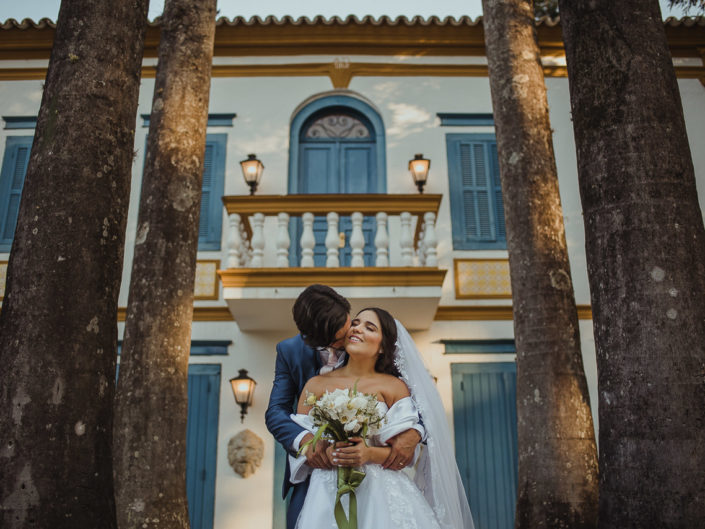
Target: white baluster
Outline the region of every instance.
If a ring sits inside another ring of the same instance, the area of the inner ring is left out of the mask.
[[[424,241],[424,228],[423,225],[419,234],[418,245],[417,249],[416,254],[418,258],[418,266],[425,266],[426,253],[426,249]]]
[[[290,240],[288,227],[289,219],[289,214],[281,211],[278,215],[278,230],[276,243],[277,251],[277,258],[276,267],[289,267],[289,254]]]
[[[384,212],[380,212],[376,214],[377,225],[377,229],[374,241],[376,249],[376,258],[375,265],[378,267],[385,267],[389,266],[389,238],[387,230],[387,214]]]
[[[251,267],[256,268],[263,267],[264,262],[263,258],[264,254],[265,241],[264,236],[264,224],[265,216],[261,213],[255,213],[253,216],[253,233],[251,242],[252,248],[252,252]]]
[[[240,266],[243,267],[249,266],[250,261],[252,252],[248,235],[244,222],[240,222],[240,237],[241,241],[240,254]]]
[[[315,239],[313,229],[314,215],[311,213],[304,213],[302,217],[303,221],[303,230],[300,242],[301,246],[301,260],[300,267],[313,267],[314,265],[313,250],[315,246]]]
[[[359,212],[355,212],[351,215],[352,225],[352,230],[350,238],[350,244],[352,257],[351,258],[351,267],[364,267],[364,250],[365,242],[362,230],[363,215]]]
[[[236,213],[233,213],[228,216],[229,221],[228,244],[226,268],[236,268],[240,267],[240,262],[242,241],[240,231],[240,226],[241,220],[240,215]]]
[[[413,238],[411,230],[412,215],[408,212],[403,212],[400,214],[401,224],[400,242],[402,262],[402,266],[413,266]]]
[[[436,215],[432,212],[427,212],[424,216],[424,244],[426,256],[425,257],[425,266],[432,267],[438,267],[437,252],[437,238],[435,230],[435,223]]]
[[[332,268],[336,268],[340,266],[339,257],[339,241],[340,243],[338,228],[339,215],[334,212],[329,212],[326,218],[328,227],[325,240],[326,252],[327,252],[326,267]]]

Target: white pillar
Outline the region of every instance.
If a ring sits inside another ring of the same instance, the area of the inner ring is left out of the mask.
[[[400,244],[401,250],[402,266],[413,266],[413,236],[411,230],[412,215],[408,212],[402,212],[400,215],[401,223]]]
[[[277,252],[277,258],[276,267],[289,267],[289,254],[290,240],[288,227],[289,221],[289,214],[281,211],[278,215],[278,229],[276,242]]]
[[[425,266],[434,267],[438,267],[437,252],[437,238],[435,230],[435,221],[436,217],[434,212],[427,212],[424,216],[424,244],[426,257],[425,258]]]
[[[228,216],[229,222],[228,242],[227,253],[226,268],[236,268],[240,267],[241,250],[242,242],[240,231],[240,226],[241,220],[240,215],[236,213],[233,213]]]
[[[362,230],[363,215],[359,212],[355,212],[351,215],[352,223],[352,232],[350,238],[350,244],[352,257],[351,260],[351,267],[364,267],[364,248],[365,244],[364,237]]]
[[[255,213],[253,216],[253,232],[251,244],[252,246],[252,256],[251,267],[256,268],[263,267],[264,263],[263,259],[265,243],[264,234],[264,224],[265,216],[261,213]]]
[[[340,266],[339,257],[339,238],[338,227],[339,215],[335,212],[329,212],[326,218],[328,227],[325,240],[326,252],[327,252],[326,267],[331,268],[336,268]]]
[[[377,229],[374,241],[376,249],[376,258],[375,265],[378,267],[385,267],[389,266],[389,238],[387,228],[387,214],[384,212],[380,212],[376,214],[377,225]]]
[[[303,221],[303,230],[300,242],[301,246],[301,258],[300,267],[313,267],[314,263],[313,254],[314,254],[315,240],[313,229],[314,215],[311,213],[304,213],[302,217]]]

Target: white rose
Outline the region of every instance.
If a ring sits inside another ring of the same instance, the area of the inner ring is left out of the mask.
[[[345,424],[344,427],[345,431],[349,433],[354,433],[359,429],[359,425],[357,421],[358,420],[354,420],[350,422]]]
[[[350,400],[350,406],[354,409],[364,409],[367,403],[366,398],[363,396],[359,395]]]

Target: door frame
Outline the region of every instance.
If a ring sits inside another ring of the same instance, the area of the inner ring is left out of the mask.
[[[376,193],[385,193],[387,180],[386,175],[386,147],[384,123],[379,112],[372,103],[358,94],[348,91],[343,94],[338,91],[317,94],[306,100],[293,112],[290,125],[288,194],[300,194],[299,183],[299,153],[301,128],[313,114],[328,107],[336,106],[349,108],[358,112],[368,119],[374,131],[376,142],[376,189],[369,191]]]

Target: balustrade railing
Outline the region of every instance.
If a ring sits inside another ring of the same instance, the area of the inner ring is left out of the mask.
[[[352,228],[348,239],[351,267],[364,267],[365,240],[363,230],[363,219],[370,216],[375,219],[376,229],[373,242],[375,267],[399,266],[404,267],[437,267],[437,243],[435,224],[442,195],[419,195],[350,194],[340,195],[305,194],[307,195],[257,196],[227,196],[223,198],[229,221],[225,268],[289,267],[291,245],[299,245],[300,267],[315,267],[314,252],[316,245],[314,218],[325,217],[327,229],[324,241],[325,249],[325,268],[341,267],[341,244],[340,221],[345,217],[350,217]],[[291,241],[290,221],[296,217],[301,217],[302,229],[298,240]],[[267,217],[275,217],[274,224]]]

